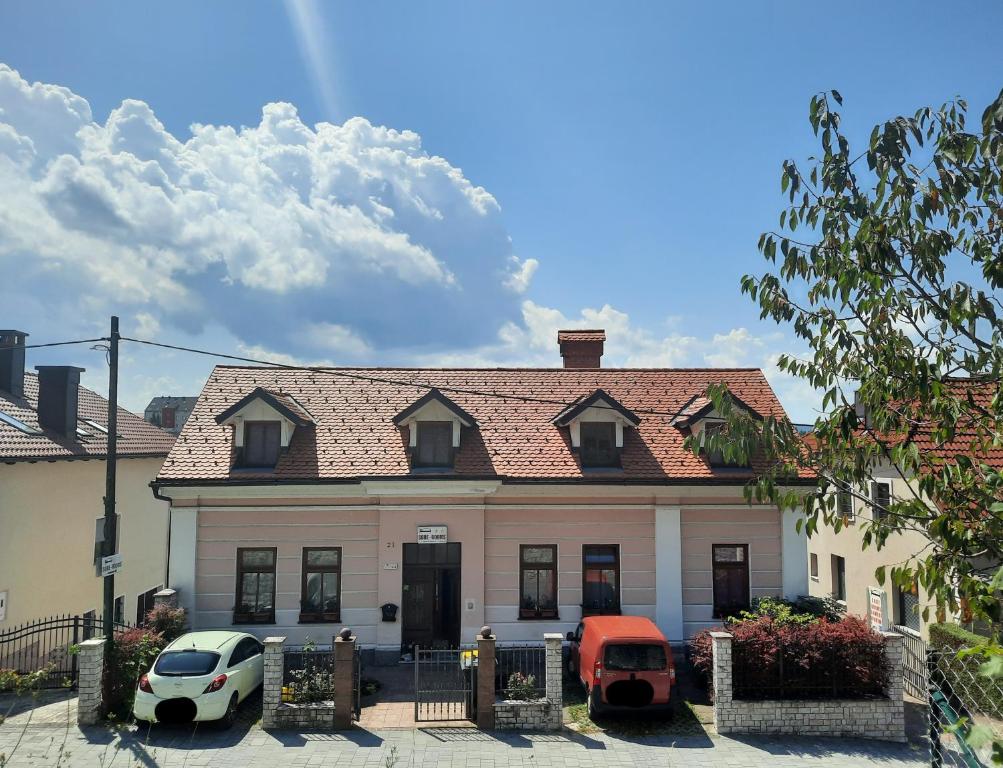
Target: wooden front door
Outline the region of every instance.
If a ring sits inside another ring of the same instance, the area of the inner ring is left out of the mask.
[[[460,637],[460,596],[461,556],[459,543],[442,544],[403,544],[402,601],[402,652],[411,653],[415,645],[425,648],[458,648]]]
[[[713,617],[718,618],[727,618],[749,608],[750,602],[750,594],[748,552],[748,544],[716,544],[712,546],[713,570]]]

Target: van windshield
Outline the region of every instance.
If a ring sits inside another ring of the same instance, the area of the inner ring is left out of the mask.
[[[163,676],[194,676],[207,675],[215,669],[221,656],[215,652],[192,650],[182,650],[180,651],[169,651],[160,655],[154,667],[154,673]]]
[[[604,663],[604,667],[609,670],[638,671],[665,670],[666,665],[666,654],[663,646],[654,644],[641,644],[611,644],[606,647]]]

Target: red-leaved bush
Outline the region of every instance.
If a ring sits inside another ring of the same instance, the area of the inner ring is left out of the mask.
[[[884,638],[859,617],[849,616],[837,621],[821,619],[808,624],[781,624],[768,617],[734,622],[726,628],[732,635],[733,686],[735,699],[762,699],[863,698],[883,695],[888,682],[888,671],[883,651]],[[710,629],[695,636],[690,645],[690,658],[695,668],[709,681],[713,665]]]

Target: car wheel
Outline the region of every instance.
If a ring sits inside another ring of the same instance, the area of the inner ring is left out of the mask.
[[[238,696],[237,692],[234,692],[230,699],[226,712],[219,722],[221,727],[225,729],[232,728],[236,721],[238,705]]]
[[[595,720],[597,716],[598,718],[601,693],[599,687],[593,687],[588,694],[588,704],[587,711],[590,720]]]

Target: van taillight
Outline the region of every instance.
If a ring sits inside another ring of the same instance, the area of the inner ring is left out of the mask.
[[[601,661],[597,659],[594,664],[594,671],[593,676],[595,680],[600,680],[602,675]]]

